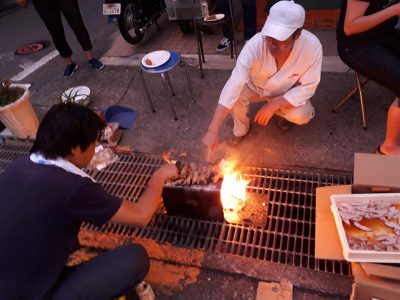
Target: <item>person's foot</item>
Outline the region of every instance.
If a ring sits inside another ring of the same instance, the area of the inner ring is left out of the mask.
[[[400,156],[400,147],[398,146],[389,146],[384,144],[382,145],[376,149],[376,154],[392,156]]]
[[[240,143],[243,139],[246,136],[238,136],[234,135],[232,131],[229,130],[226,137],[226,143],[230,146],[234,147]]]
[[[228,38],[224,37],[220,42],[216,48],[216,51],[219,52],[223,52],[229,48],[230,48],[231,42]]]
[[[104,68],[104,64],[100,61],[94,57],[92,59],[88,61],[91,66],[96,70],[100,70]]]
[[[292,129],[294,124],[288,121],[284,118],[277,115],[275,115],[276,124],[279,129],[283,131],[288,131]]]
[[[75,72],[78,68],[78,64],[74,63],[70,64],[68,64],[65,69],[64,73],[64,77],[67,78],[72,77]]]

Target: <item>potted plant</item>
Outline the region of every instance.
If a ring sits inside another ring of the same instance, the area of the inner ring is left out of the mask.
[[[38,119],[29,100],[29,84],[11,84],[11,82],[7,80],[0,80],[0,120],[11,132],[15,137],[22,138],[35,137],[39,123]]]

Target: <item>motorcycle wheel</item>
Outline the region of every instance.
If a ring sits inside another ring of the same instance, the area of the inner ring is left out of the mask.
[[[121,14],[118,20],[118,26],[121,34],[126,41],[131,44],[137,44],[143,39],[144,33],[140,32],[136,27],[139,21],[138,17],[137,2],[134,0],[125,0],[127,1],[122,1],[121,6]]]

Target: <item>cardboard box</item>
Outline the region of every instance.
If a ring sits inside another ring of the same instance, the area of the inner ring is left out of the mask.
[[[342,248],[333,215],[330,209],[331,203],[330,196],[334,194],[366,193],[383,192],[400,192],[400,158],[396,157],[371,154],[356,153],[354,164],[354,180],[353,185],[346,185],[332,186],[317,188],[316,193],[316,230],[315,257],[321,259],[344,260]],[[400,276],[400,265],[386,265],[374,264],[372,269],[371,264],[367,264],[368,274],[362,269],[361,264],[355,263],[352,268],[355,281],[353,288],[354,299],[400,299],[400,282],[394,279]],[[387,294],[381,291],[387,291]]]
[[[354,278],[353,290],[350,299],[359,300],[370,300],[374,299],[391,300],[395,300],[400,299],[400,281],[387,279],[373,275],[368,275],[365,271],[362,264],[356,263],[352,263],[352,271]],[[400,275],[400,271],[393,270],[386,273],[388,275],[394,275],[391,273],[398,273],[394,276]],[[400,268],[390,267],[392,269],[400,269]],[[379,269],[380,265],[376,265],[376,268]]]

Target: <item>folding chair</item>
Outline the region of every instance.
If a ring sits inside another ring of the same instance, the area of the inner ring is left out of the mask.
[[[348,99],[353,98],[354,94],[358,91],[359,92],[360,104],[362,123],[364,130],[367,130],[366,117],[365,112],[363,86],[367,83],[369,79],[365,77],[362,81],[359,73],[355,71],[355,74],[357,86],[339,102],[336,106],[332,111],[332,112],[336,112]]]

